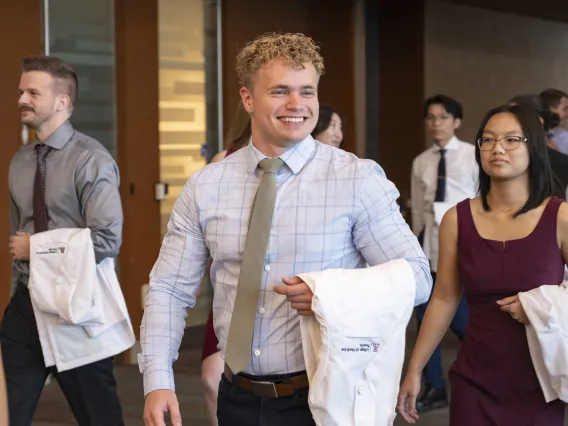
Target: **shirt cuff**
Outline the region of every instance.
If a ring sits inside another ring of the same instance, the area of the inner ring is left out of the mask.
[[[174,380],[173,367],[167,365],[152,365],[150,364],[145,366],[139,365],[143,376],[144,395],[145,397],[151,392],[157,390],[170,390],[175,391],[175,384]]]
[[[146,396],[151,392],[157,390],[170,390],[175,391],[175,388],[173,371],[167,371],[159,370],[156,371],[144,373],[143,377],[144,387],[144,396]]]

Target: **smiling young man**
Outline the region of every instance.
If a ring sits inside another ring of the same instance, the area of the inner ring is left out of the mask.
[[[144,417],[147,426],[164,426],[164,411],[170,411],[173,425],[181,424],[180,408],[175,394],[172,364],[176,359],[184,330],[186,309],[195,305],[195,297],[208,257],[212,258],[211,277],[214,288],[213,315],[221,353],[227,365],[219,387],[218,416],[219,426],[245,426],[314,425],[308,404],[308,386],[299,327],[301,315],[311,315],[311,292],[306,284],[294,277],[303,272],[340,268],[359,268],[401,258],[410,262],[416,277],[417,303],[424,303],[430,293],[431,281],[428,263],[416,239],[402,217],[396,203],[399,193],[377,164],[315,141],[310,135],[318,120],[318,81],[324,70],[323,60],[313,40],[301,34],[267,34],[246,45],[237,58],[237,68],[242,86],[240,93],[244,107],[251,114],[252,136],[250,144],[218,163],[211,164],[190,178],[175,204],[159,257],[152,271],[141,332],[142,352],[139,359],[144,378],[146,400]]]

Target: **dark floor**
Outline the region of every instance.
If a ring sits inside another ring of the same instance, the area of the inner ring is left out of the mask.
[[[200,350],[188,348],[181,351],[179,360],[176,364],[176,384],[178,398],[181,406],[184,426],[209,426],[199,377],[200,359]],[[120,397],[122,402],[126,426],[145,426],[142,418],[143,406],[142,379],[137,366],[129,365],[119,365],[116,369],[116,375],[119,386]],[[53,382],[47,385],[42,395],[33,426],[68,426],[76,424],[57,384]],[[417,425],[426,426],[437,426],[446,425],[448,420],[447,409],[424,414]],[[452,336],[448,336],[443,343],[443,358],[446,372],[454,359],[458,342]],[[411,322],[408,332],[409,345],[406,356],[410,353],[416,332],[413,327],[414,321]],[[395,426],[406,424],[401,418],[395,422]]]
[[[193,331],[186,333],[184,340],[192,342],[200,349],[191,348],[190,344],[185,344],[186,349],[182,350],[178,361],[175,366],[177,394],[181,406],[184,426],[209,426],[199,376],[200,372],[201,336],[199,332]],[[145,426],[142,418],[143,410],[142,378],[136,365],[119,365],[116,369],[116,373],[126,426]],[[76,424],[57,384],[53,382],[45,388],[32,426],[67,426]],[[448,409],[443,409],[423,414],[417,426],[443,426],[448,424]],[[449,334],[443,341],[443,354],[444,370],[447,372],[456,355],[458,343],[454,336]],[[408,347],[406,353],[409,357],[416,335],[414,318],[410,323],[407,335]],[[399,417],[395,422],[394,426],[401,426],[407,424]]]
[[[208,422],[198,374],[199,352],[195,350],[184,350],[180,356],[179,365],[184,364],[184,368],[178,368],[176,384],[178,397],[182,408],[183,426],[209,426]],[[143,410],[142,387],[142,380],[137,368],[133,366],[118,366],[116,372],[121,400],[123,404],[125,422],[127,426],[143,426],[142,414]],[[32,426],[70,426],[76,424],[56,383],[52,381],[44,391]],[[447,410],[438,410],[435,412],[424,414],[419,423],[424,426],[437,426],[447,424]],[[444,353],[447,365],[456,351],[450,346]],[[400,419],[394,424],[397,426],[407,424]]]

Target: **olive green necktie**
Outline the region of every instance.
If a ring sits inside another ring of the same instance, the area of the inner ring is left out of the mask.
[[[229,330],[225,359],[228,366],[235,374],[243,370],[250,362],[256,313],[262,281],[265,258],[268,244],[276,196],[276,173],[284,163],[280,158],[268,159],[261,160],[259,164],[264,172],[254,200],[244,252],[242,258],[236,297]]]

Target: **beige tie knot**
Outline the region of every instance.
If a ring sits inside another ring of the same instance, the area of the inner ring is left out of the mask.
[[[262,160],[261,160],[259,164],[262,169],[263,169],[264,173],[269,173],[276,174],[277,171],[281,168],[284,163],[282,159],[278,158],[266,158]]]

